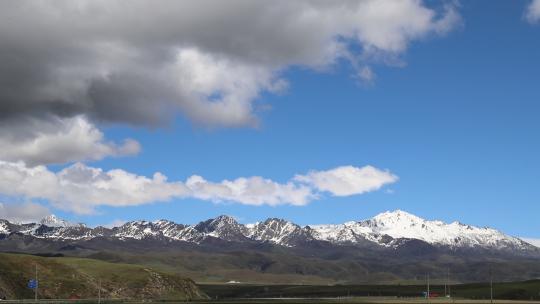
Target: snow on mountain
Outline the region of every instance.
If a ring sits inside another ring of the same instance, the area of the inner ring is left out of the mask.
[[[358,222],[350,222],[340,225],[327,225],[311,226],[316,232],[316,239],[334,242],[355,242],[359,236],[382,245],[389,245],[389,242],[381,242],[383,236],[389,236],[395,239],[416,239],[421,240],[433,245],[456,247],[481,247],[502,249],[507,248],[524,248],[530,245],[517,238],[508,236],[499,231],[489,228],[481,228],[462,224],[458,222],[447,224],[441,221],[432,221],[426,220],[401,210],[382,213],[370,219]]]
[[[238,223],[233,217],[223,215],[216,218],[201,222],[194,227],[195,230],[207,236],[222,239],[229,241],[242,241],[246,240],[247,228],[243,225]]]
[[[144,221],[133,221],[124,224],[123,226],[113,228],[113,237],[121,239],[134,239],[141,240],[146,238],[162,236],[162,232],[158,229],[157,230],[155,226],[152,222]]]
[[[314,241],[323,241],[338,245],[346,244],[359,246],[363,245],[391,247],[399,247],[409,239],[420,240],[433,245],[454,248],[478,248],[510,250],[529,250],[537,248],[517,238],[508,236],[494,229],[476,227],[455,222],[449,224],[439,221],[426,220],[401,210],[382,213],[370,219],[333,225],[312,225],[302,227],[294,223],[282,219],[272,218],[253,224],[244,225],[239,223],[232,217],[224,215],[192,225],[185,225],[165,220],[153,221],[133,221],[111,229],[102,227],[90,228],[80,224],[75,225],[52,215],[35,224],[12,224],[4,220],[0,220],[0,234],[7,235],[12,232],[16,232],[42,238],[66,240],[85,240],[97,237],[108,237],[122,240],[133,239],[137,240],[156,239],[171,241],[185,241],[199,244],[208,240],[218,239],[235,242],[266,242],[289,247],[299,246]]]
[[[83,225],[79,225],[64,227],[51,227],[44,225],[36,225],[32,231],[31,235],[42,238],[54,239],[65,240],[86,240],[94,238],[99,236],[103,236],[99,233],[99,230],[92,229],[87,227]]]
[[[270,242],[272,243],[290,247],[295,245],[299,242],[312,239],[312,236],[303,228],[291,222],[282,219],[272,218],[263,222],[259,222],[252,224],[246,226],[248,232],[246,236],[253,240]]]
[[[9,222],[8,222],[4,220],[0,220],[0,234],[8,234],[10,231],[8,225]]]
[[[124,239],[136,239],[141,240],[147,238],[156,238],[161,237],[172,240],[199,243],[210,237],[230,241],[246,241],[245,235],[247,231],[245,226],[240,224],[232,217],[223,215],[216,218],[201,222],[196,225],[190,226],[175,223],[171,221],[163,220],[159,220],[154,222],[142,221],[137,221],[129,222],[119,227],[113,228],[114,233],[113,237]]]
[[[65,227],[76,226],[79,224],[74,224],[63,219],[59,218],[53,214],[50,215],[40,220],[40,224],[45,225],[49,227]]]
[[[508,236],[497,230],[490,228],[481,228],[463,224],[458,222],[454,222],[449,224],[439,221],[428,221],[403,211],[399,211],[392,212],[385,212],[364,223],[374,229],[377,233],[390,235],[394,238],[413,238],[422,240],[431,244],[444,245],[454,247],[474,247],[479,246],[497,248],[523,247],[526,243],[519,239],[514,237]]]
[[[172,240],[199,243],[205,239],[206,234],[200,232],[196,230],[194,226],[190,226],[176,223],[171,221],[165,220],[154,221],[153,223],[157,229],[158,229],[162,232],[163,236]]]
[[[44,218],[37,223],[12,223],[6,220],[0,220],[0,234],[7,235],[14,233],[33,236],[39,238],[71,240],[90,239],[99,236],[97,230],[91,229],[82,224],[75,224],[59,218],[53,215],[51,215]]]
[[[165,237],[170,238],[176,240],[184,240],[183,234],[184,236],[185,229],[187,226],[170,221],[166,220],[159,220],[154,222],[153,223],[153,224]]]
[[[327,241],[333,243],[356,243],[362,240],[369,240],[377,243],[378,237],[368,227],[364,227],[357,222],[350,221],[343,224],[333,225],[314,225],[308,226],[312,229],[312,233],[315,239],[320,240]]]

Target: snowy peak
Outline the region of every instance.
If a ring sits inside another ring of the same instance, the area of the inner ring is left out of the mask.
[[[221,215],[211,220],[210,221],[209,227],[213,227],[213,229],[219,229],[225,227],[239,227],[240,225],[236,220],[235,218],[227,215]]]
[[[427,221],[419,217],[404,211],[396,210],[397,211],[385,212],[377,215],[371,219],[366,220],[359,222],[359,225],[370,229],[367,231],[372,234],[385,235],[385,234],[394,238],[400,238],[419,239],[430,243],[434,243],[438,239],[448,233],[447,232],[442,221]]]
[[[477,248],[501,250],[538,250],[535,247],[517,238],[506,235],[499,231],[489,228],[480,228],[455,222],[448,224],[441,221],[429,221],[407,212],[400,210],[383,212],[367,220],[334,225],[319,225],[311,226],[314,238],[318,240],[330,242],[336,244],[366,244],[366,241],[385,247],[398,247],[403,245],[406,240],[419,240],[430,244],[434,246],[454,249],[463,248]]]
[[[408,225],[416,225],[421,224],[425,222],[425,220],[417,216],[401,210],[397,210],[393,211],[388,211],[377,215],[372,218],[371,221],[378,224],[382,226]]]
[[[51,227],[66,227],[77,226],[77,225],[63,219],[59,218],[53,214],[50,215],[41,219],[39,223],[46,226]]]
[[[526,245],[520,239],[508,236],[499,231],[489,228],[481,228],[462,224],[458,222],[447,224],[441,221],[430,221],[400,210],[382,213],[368,220],[363,221],[358,223],[362,226],[370,229],[369,234],[374,235],[387,235],[395,239],[418,239],[434,245],[454,247],[479,247],[500,249],[511,248],[522,248]]]
[[[308,231],[293,223],[282,219],[271,218],[264,221],[249,225],[248,237],[255,240],[268,242],[285,246],[294,246],[304,241],[312,239],[312,237]]]
[[[194,227],[195,230],[208,236],[216,238],[223,239],[229,241],[242,241],[246,239],[247,230],[245,226],[240,224],[232,217],[225,215],[221,215],[214,219],[210,219],[206,221],[201,222]]]
[[[213,219],[209,219],[201,222],[195,226],[195,230],[196,229],[201,232],[209,232],[209,233],[224,229],[238,227],[239,223],[232,217],[226,215],[222,215]]]

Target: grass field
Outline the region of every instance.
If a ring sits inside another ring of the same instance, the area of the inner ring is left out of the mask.
[[[426,285],[333,285],[329,286],[321,285],[265,285],[221,284],[199,284],[200,288],[209,296],[214,299],[265,298],[335,298],[340,297],[344,299],[352,297],[357,298],[376,297],[419,298],[426,289]],[[493,283],[493,294],[495,299],[508,300],[540,300],[540,280],[532,281],[500,283]],[[478,300],[489,299],[490,295],[489,283],[476,283],[474,284],[460,284],[450,286],[447,290],[455,299],[469,299]],[[430,293],[445,296],[445,285],[434,285],[430,287]],[[444,299],[432,299],[440,302]]]

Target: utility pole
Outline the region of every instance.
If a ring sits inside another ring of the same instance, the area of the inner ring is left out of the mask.
[[[101,304],[101,279],[99,279],[98,288],[98,304]]]
[[[448,280],[445,280],[444,290],[444,294],[446,298],[447,296],[447,286]]]
[[[449,268],[447,269],[447,273],[448,289],[448,296],[451,297],[451,291],[450,276]]]
[[[38,300],[38,288],[39,284],[38,279],[38,273],[37,262],[35,265],[35,280],[36,284],[35,289],[35,302],[39,301]]]
[[[493,304],[493,279],[491,265],[490,268],[490,303]]]
[[[430,298],[430,281],[429,272],[427,275],[427,300],[429,304]]]

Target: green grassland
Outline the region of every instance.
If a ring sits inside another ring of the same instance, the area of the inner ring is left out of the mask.
[[[209,296],[214,299],[251,298],[333,298],[340,297],[344,298],[377,297],[419,298],[426,289],[426,285],[265,285],[231,284],[199,284],[200,288]],[[540,280],[517,282],[494,283],[493,287],[494,293],[494,298],[504,300],[540,300]],[[490,295],[489,283],[476,283],[474,284],[459,284],[450,286],[449,290],[453,298],[470,299],[488,299]],[[445,296],[445,285],[431,285],[430,292]]]
[[[540,266],[538,259],[528,258],[509,260],[502,257],[484,257],[477,259],[462,255],[442,253],[434,255],[401,257],[388,254],[379,254],[354,248],[345,249],[338,252],[330,249],[309,251],[308,250],[272,247],[239,249],[203,246],[199,248],[186,247],[164,246],[158,249],[140,249],[138,244],[130,243],[134,249],[116,248],[107,243],[89,244],[86,248],[95,247],[108,248],[93,251],[87,250],[61,251],[63,255],[85,257],[107,261],[141,265],[157,270],[175,273],[191,278],[198,282],[213,283],[224,283],[232,280],[252,284],[295,284],[300,285],[353,284],[408,283],[419,284],[424,278],[426,273],[431,273],[434,279],[446,278],[447,269],[451,269],[451,279],[453,283],[461,283],[482,281],[489,277],[492,268],[495,281],[520,281],[540,277]]]

